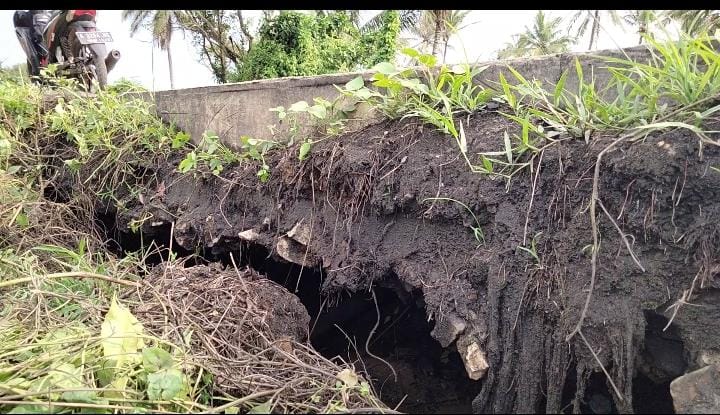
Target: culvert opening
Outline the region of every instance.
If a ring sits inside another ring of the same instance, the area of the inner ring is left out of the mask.
[[[454,345],[444,349],[430,334],[434,324],[427,320],[423,298],[419,290],[409,293],[397,287],[388,286],[387,281],[397,281],[389,277],[384,285],[373,287],[374,293],[365,291],[343,295],[333,307],[325,307],[312,323],[311,342],[316,349],[327,358],[339,358],[355,363],[356,370],[362,372],[371,382],[377,394],[387,405],[408,413],[472,413],[472,399],[480,392],[480,382],[469,379],[463,363]]]

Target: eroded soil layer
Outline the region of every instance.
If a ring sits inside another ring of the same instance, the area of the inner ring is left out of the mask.
[[[443,348],[485,357],[489,368],[477,385],[478,396],[471,397],[474,412],[642,411],[646,403],[632,401],[639,396],[667,396],[669,380],[717,356],[720,336],[717,281],[720,201],[718,149],[705,147],[700,158],[697,138],[687,131],[677,131],[622,145],[602,160],[597,215],[600,239],[596,283],[582,331],[621,395],[617,396],[581,336],[565,340],[577,323],[589,290],[592,237],[589,207],[596,156],[613,138],[596,137],[590,145],[580,141],[561,141],[535,159],[532,169],[515,176],[510,184],[471,172],[450,137],[412,123],[387,122],[317,144],[308,160],[298,161],[297,148],[270,156],[267,162],[273,168],[269,183],[258,183],[255,166],[229,168],[218,178],[178,174],[173,164],[162,168],[142,199],[126,200],[127,210],[119,212],[117,227],[127,238],[129,221],[147,217],[141,229],[147,237],[172,231],[174,247],[201,253],[208,260],[227,260],[229,253],[257,265],[266,259],[306,269],[300,278],[314,278],[320,293],[315,301],[326,308],[339,302],[344,292],[366,295],[374,284],[390,280],[398,298],[419,292],[435,338]],[[464,120],[470,157],[479,151],[502,151],[503,131],[516,129],[497,112],[484,112]],[[484,243],[477,243],[469,226],[477,226],[464,206],[435,197],[455,199],[467,205],[477,216],[484,234]],[[670,308],[693,285],[692,305]],[[633,261],[619,232],[624,233],[645,272]],[[530,247],[534,238],[537,258],[517,246]],[[375,318],[374,306],[364,311]]]

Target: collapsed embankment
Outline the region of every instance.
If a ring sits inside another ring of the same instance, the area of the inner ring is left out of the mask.
[[[581,317],[589,289],[593,238],[589,209],[596,156],[614,137],[594,137],[590,144],[567,140],[547,149],[529,170],[515,177],[510,184],[471,172],[448,137],[413,122],[385,122],[317,144],[308,160],[298,161],[295,147],[266,156],[273,169],[269,182],[259,183],[254,166],[229,167],[221,176],[195,177],[175,171],[178,160],[160,167],[142,197],[127,198],[112,227],[113,235],[126,249],[138,243],[128,224],[142,222],[142,236],[186,254],[196,252],[205,260],[230,264],[230,255],[280,283],[300,298],[310,314],[309,337],[316,349],[348,359],[363,358],[357,367],[368,373],[385,402],[392,407],[408,394],[400,409],[419,411],[472,410],[476,412],[585,412],[673,410],[668,382],[718,355],[717,287],[720,196],[717,184],[720,151],[706,147],[700,156],[696,136],[680,130],[621,145],[603,158],[599,185],[597,278],[580,335],[565,341]],[[469,153],[502,150],[502,132],[518,128],[495,111],[482,111],[463,120]],[[479,243],[470,228],[478,225],[469,211],[455,201],[462,202],[475,214],[485,238]],[[692,286],[692,306],[680,301]],[[624,241],[630,245],[644,271],[633,260]]]

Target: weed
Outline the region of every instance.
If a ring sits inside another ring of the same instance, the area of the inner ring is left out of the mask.
[[[717,76],[720,72],[720,55],[713,49],[710,37],[692,38],[683,37],[679,42],[663,43],[647,39],[652,48],[650,63],[642,63],[620,58],[604,57],[611,76],[605,88],[599,89],[591,72],[588,82],[580,63],[576,58],[574,68],[578,84],[577,92],[566,89],[568,73],[564,72],[557,83],[546,88],[537,80],[529,81],[512,68],[508,68],[517,83],[511,85],[501,73],[499,80],[502,97],[513,113],[502,113],[521,127],[522,135],[505,136],[505,152],[482,153],[486,173],[498,174],[508,178],[532,165],[532,160],[538,152],[561,139],[582,139],[589,143],[595,132],[622,134],[629,131],[639,131],[643,137],[651,132],[673,128],[686,128],[697,134],[702,144],[718,144],[702,131],[701,124],[720,108],[710,104],[720,93],[720,83]],[[495,157],[505,154],[507,161]],[[612,99],[607,98],[611,92],[616,96]],[[500,164],[501,169],[489,169]],[[672,116],[672,121],[665,119]]]
[[[303,137],[298,159],[303,160],[311,151],[313,144],[344,131],[350,115],[362,103],[390,119],[407,118],[417,118],[452,136],[462,150],[468,165],[476,169],[467,157],[467,146],[462,125],[456,126],[455,116],[464,113],[469,114],[483,108],[494,95],[493,91],[475,84],[474,80],[486,67],[472,67],[467,64],[449,67],[445,65],[436,70],[436,58],[431,55],[422,54],[413,49],[407,48],[401,51],[420,65],[418,70],[398,68],[390,62],[379,63],[372,69],[376,72],[372,77],[372,89],[366,86],[363,76],[357,76],[342,87],[335,86],[342,94],[332,102],[316,97],[313,106],[302,100],[286,109],[282,106],[269,109],[278,114],[280,121],[288,123],[289,133],[288,145],[292,145],[299,137],[301,116],[307,114],[315,123],[315,131],[311,137]]]
[[[543,269],[542,263],[537,250],[537,243],[538,239],[542,234],[542,232],[538,232],[532,239],[530,243],[530,247],[517,246],[517,249],[525,252],[531,256],[534,260],[538,269]]]
[[[255,139],[247,136],[241,136],[241,144],[242,152],[236,152],[221,143],[218,136],[209,132],[205,132],[199,146],[187,153],[186,157],[179,163],[178,168],[181,173],[210,171],[213,175],[218,176],[224,169],[227,166],[234,163],[239,163],[249,159],[263,163],[258,171],[258,176],[263,183],[269,179],[269,167],[266,163],[264,157],[267,151],[276,144],[272,141]]]

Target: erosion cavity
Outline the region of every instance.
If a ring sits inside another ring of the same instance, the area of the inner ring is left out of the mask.
[[[472,399],[480,392],[481,382],[469,379],[463,362],[454,345],[444,349],[431,335],[433,324],[427,317],[423,297],[419,290],[409,292],[403,289],[396,275],[389,275],[372,285],[370,290],[351,293],[347,292],[321,296],[321,289],[324,278],[323,270],[304,268],[296,264],[274,260],[267,249],[259,245],[249,244],[242,250],[233,252],[233,258],[253,268],[298,296],[309,312],[311,320],[308,330],[310,341],[314,348],[328,359],[340,359],[354,364],[356,370],[369,380],[377,394],[384,403],[403,412],[416,413],[472,413]],[[229,264],[229,254],[217,256],[223,262]]]
[[[666,317],[651,310],[644,310],[645,321],[644,346],[637,358],[636,373],[632,381],[632,406],[635,413],[648,414],[662,414],[675,413],[670,388],[671,381],[685,373],[688,367],[686,350],[675,325],[670,323]],[[573,413],[573,406],[577,404],[579,413],[598,414],[618,413],[618,410],[613,400],[613,392],[604,374],[599,371],[593,372],[584,383],[584,394],[578,402],[574,401],[577,388],[576,367],[571,365],[564,387],[562,413]],[[612,370],[612,364],[606,368]]]
[[[367,291],[346,294],[337,299],[337,304],[329,306],[327,302],[312,324],[311,341],[315,348],[327,358],[339,357],[346,361],[354,362],[358,371],[365,372],[378,395],[388,405],[409,413],[472,413],[472,400],[480,391],[481,382],[469,379],[463,363],[455,347],[444,348],[430,335],[433,325],[426,316],[424,300],[420,291],[406,292],[391,275]]]
[[[688,368],[686,351],[675,324],[670,324],[667,318],[653,311],[644,311],[646,322],[644,349],[639,357],[638,373],[633,382],[633,400],[634,408],[637,413],[674,413],[673,401],[670,392],[670,384],[672,380],[684,374]]]

